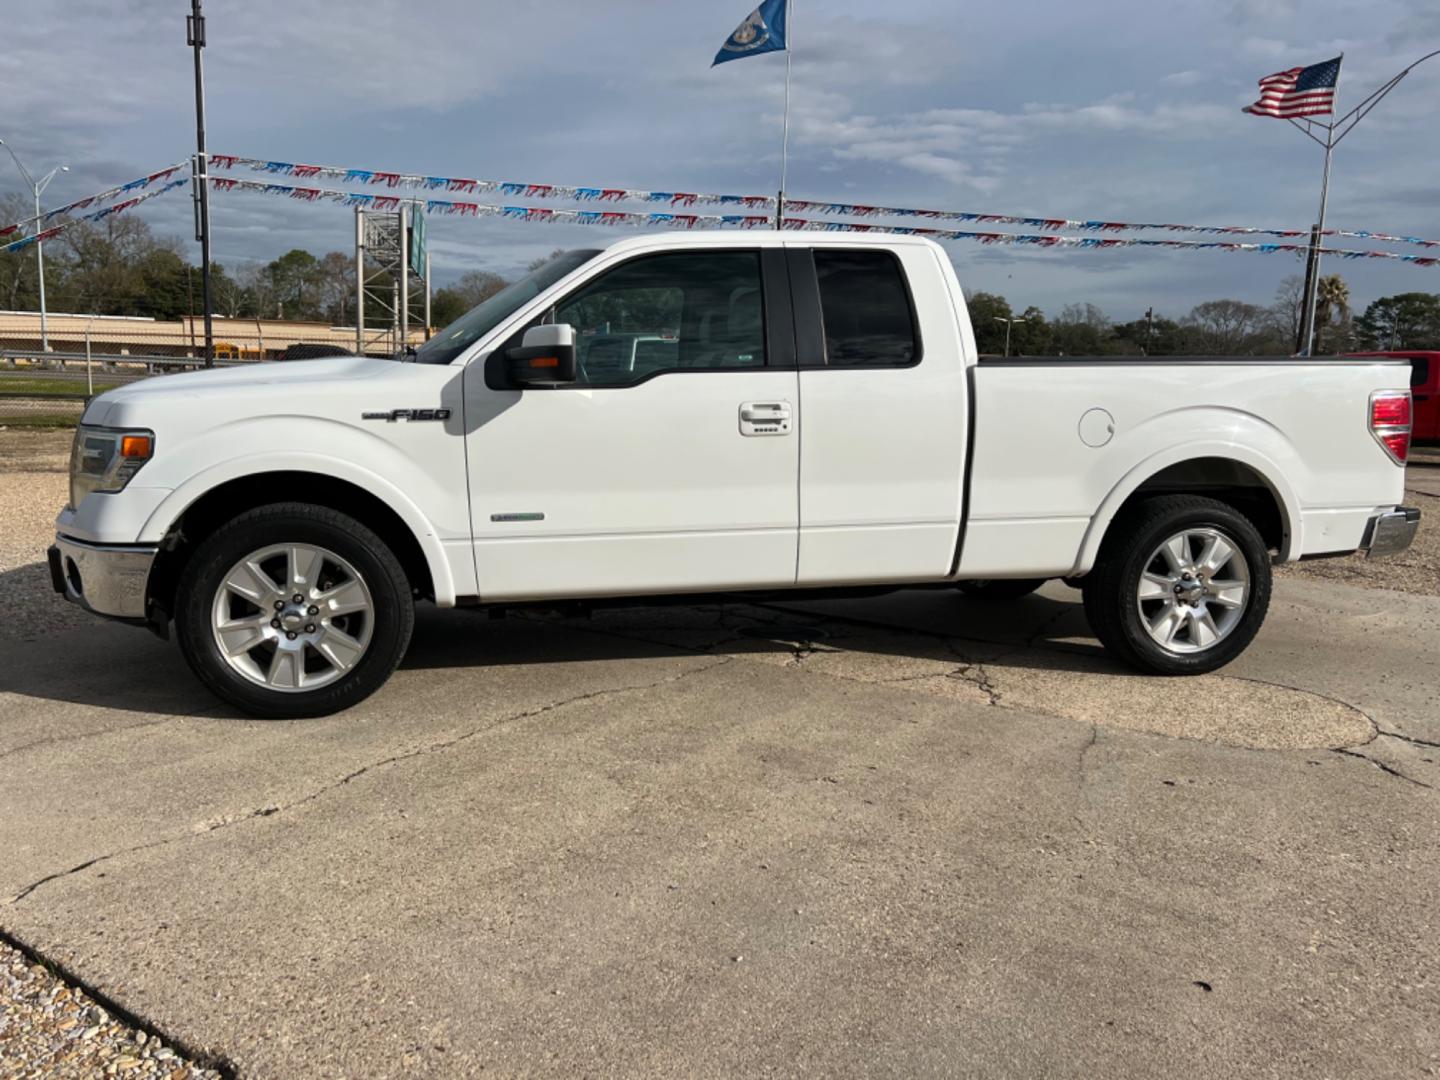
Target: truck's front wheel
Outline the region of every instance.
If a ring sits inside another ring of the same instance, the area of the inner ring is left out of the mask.
[[[254,508],[221,527],[200,545],[181,576],[176,606],[176,632],[183,654],[199,678],[216,694],[249,714],[267,718],[290,718],[326,715],[358,703],[381,686],[403,657],[413,629],[413,600],[404,570],[384,541],[360,522],[335,510],[298,503],[281,503]]]
[[[1083,580],[1084,605],[1091,627],[1109,652],[1137,667],[1159,675],[1202,674],[1226,665],[1243,651],[1258,632],[1268,608],[1272,578],[1268,549],[1252,523],[1235,509],[1216,500],[1192,496],[1161,496],[1146,501],[1111,526],[1094,571]]]

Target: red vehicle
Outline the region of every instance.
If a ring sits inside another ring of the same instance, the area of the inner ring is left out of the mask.
[[[1354,356],[1406,359],[1411,361],[1411,383],[1413,403],[1412,424],[1412,442],[1440,442],[1440,351],[1389,351],[1349,354]]]

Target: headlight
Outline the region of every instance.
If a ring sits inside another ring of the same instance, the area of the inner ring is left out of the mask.
[[[70,461],[70,507],[75,509],[90,492],[120,492],[153,454],[155,442],[153,433],[147,430],[117,430],[80,425],[77,429]]]

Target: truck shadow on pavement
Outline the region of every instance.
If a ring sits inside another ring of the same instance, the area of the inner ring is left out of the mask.
[[[599,610],[589,619],[538,610],[501,619],[473,611],[439,611],[425,604],[417,610],[415,636],[400,671],[473,670],[479,675],[493,667],[655,659],[687,654],[721,652],[785,664],[816,651],[837,651],[841,639],[851,639],[871,655],[898,665],[928,663],[952,668],[967,661],[945,644],[947,634],[982,633],[988,620],[996,630],[994,608],[951,597],[957,615],[944,631],[868,627],[833,616],[740,604],[693,607],[639,607]],[[22,626],[23,634],[5,634],[13,661],[0,674],[0,693],[112,709],[172,715],[240,716],[213,698],[193,677],[173,642],[164,642],[142,628],[107,621],[70,606],[50,590],[45,565],[37,563],[0,573],[0,620],[19,626],[23,611],[38,610],[43,616]],[[1007,616],[999,626],[996,648],[1024,642],[1033,636],[1029,623],[1051,621],[1074,606],[1036,598],[1014,605],[1025,617]],[[1094,645],[1078,645],[1074,654],[1049,653],[1057,667],[1102,668],[1127,677]]]
[[[809,677],[832,678],[979,705],[1056,716],[1085,723],[1261,749],[1352,746],[1369,741],[1376,730],[1367,716],[1344,702],[1298,689],[1218,673],[1180,681],[1143,675],[1113,661],[1090,636],[1079,603],[1038,595],[1007,604],[987,604],[946,591],[915,590],[862,600],[600,609],[587,618],[536,609],[497,620],[484,612],[418,609],[413,644],[393,682],[354,712],[386,707],[387,697],[405,693],[404,683],[441,670],[482,688],[488,676],[547,665],[615,664],[702,655],[779,667],[795,674],[794,693],[804,695]],[[152,715],[232,721],[249,719],[213,697],[192,675],[176,647],[139,628],[114,624],[76,612],[76,619],[11,646],[12,665],[0,676],[0,691],[26,698]],[[1187,708],[1174,708],[1178,689],[1186,691]],[[51,593],[46,603],[65,606]]]

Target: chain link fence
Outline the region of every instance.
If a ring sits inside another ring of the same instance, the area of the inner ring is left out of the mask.
[[[76,424],[89,397],[124,383],[204,367],[204,322],[200,317],[184,316],[176,320],[54,313],[42,320],[37,312],[0,312],[0,427],[67,427]],[[217,318],[212,322],[216,366],[306,359],[357,352],[356,328],[297,321]],[[365,328],[367,355],[389,355],[391,336],[388,331]],[[412,343],[419,344],[424,334],[412,333]]]

